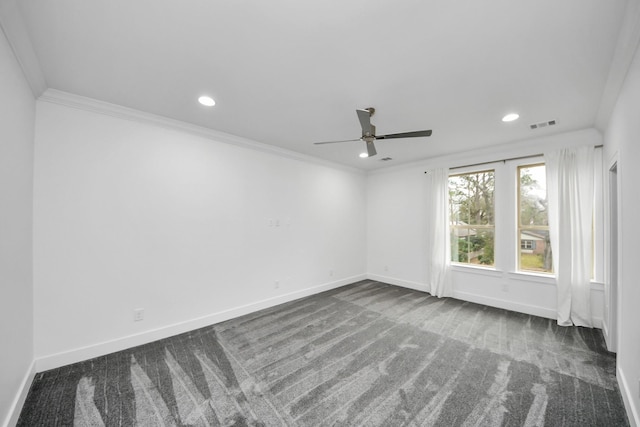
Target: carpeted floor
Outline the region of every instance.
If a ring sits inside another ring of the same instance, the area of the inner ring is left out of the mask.
[[[558,327],[554,321],[456,300],[435,298],[423,293],[376,282],[364,281],[174,337],[36,375],[19,420],[19,426],[49,426],[68,425],[91,426],[185,426],[319,426],[324,425],[391,426],[624,426],[628,423],[615,378],[615,355],[607,352],[600,329]]]

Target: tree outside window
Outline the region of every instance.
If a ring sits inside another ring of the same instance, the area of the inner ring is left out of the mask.
[[[483,171],[449,176],[449,203],[451,238],[451,258],[453,262],[490,266],[494,265],[495,210],[494,203],[494,185],[495,179],[493,170]]]

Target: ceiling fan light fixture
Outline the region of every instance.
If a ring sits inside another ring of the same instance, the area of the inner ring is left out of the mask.
[[[519,118],[519,114],[515,113],[508,113],[510,114],[506,114],[502,119],[503,122],[511,122],[516,120]]]
[[[363,152],[359,154],[360,159],[361,158],[365,158],[369,157],[368,153],[367,152]]]
[[[211,107],[215,105],[216,104],[214,99],[208,96],[204,95],[198,98],[199,103],[205,106]]]

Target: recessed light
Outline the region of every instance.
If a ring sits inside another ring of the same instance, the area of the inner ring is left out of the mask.
[[[368,157],[368,153],[367,152],[364,152],[360,153],[359,157],[362,158],[366,158]]]
[[[215,105],[216,104],[214,99],[208,96],[200,96],[198,99],[199,103],[200,103],[203,105],[208,106],[210,107]]]
[[[519,114],[515,113],[510,113],[506,115],[502,118],[503,123],[504,122],[509,122],[517,120],[519,118]]]

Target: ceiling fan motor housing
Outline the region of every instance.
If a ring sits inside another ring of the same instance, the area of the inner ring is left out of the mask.
[[[374,137],[375,139],[376,129],[375,127],[372,123],[370,126],[370,131],[366,132],[363,132],[363,138],[368,137]]]

